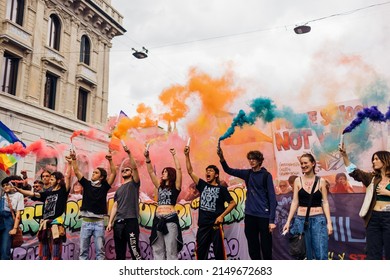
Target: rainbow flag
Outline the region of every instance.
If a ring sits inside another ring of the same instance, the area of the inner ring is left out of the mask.
[[[17,138],[13,132],[5,125],[0,121],[0,147],[4,147],[19,141],[25,148],[25,144]],[[15,156],[11,154],[0,154],[0,169],[4,171],[8,174],[9,174],[9,170],[7,170],[11,167],[18,161],[19,157]]]

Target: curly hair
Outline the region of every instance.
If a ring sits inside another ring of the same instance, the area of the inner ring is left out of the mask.
[[[252,159],[252,158],[259,161],[259,162],[261,166],[264,160],[264,157],[262,153],[259,151],[255,150],[253,151],[249,151],[247,154],[247,159]]]

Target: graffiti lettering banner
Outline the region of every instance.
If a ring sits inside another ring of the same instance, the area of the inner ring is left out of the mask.
[[[334,233],[329,240],[329,259],[365,259],[364,253],[365,237],[363,221],[359,218],[357,214],[363,199],[363,194],[355,193],[353,194],[331,194],[330,198],[331,214],[333,223]],[[229,190],[237,205],[230,214],[225,217],[225,245],[228,259],[235,259],[248,260],[249,258],[244,230],[244,204],[246,192],[245,188],[237,187]],[[42,213],[42,204],[27,201],[22,217],[22,223],[25,242],[22,247],[14,249],[12,253],[13,259],[24,260],[33,260],[38,258],[38,248],[37,233]],[[195,258],[194,250],[196,239],[199,198],[189,201],[181,201],[176,205],[184,240],[184,246],[179,255],[179,259],[191,260]],[[79,236],[81,224],[79,217],[82,196],[72,195],[68,201],[64,221],[67,231],[67,241],[63,247],[63,259],[70,260],[77,260],[79,253]],[[277,212],[277,230],[273,235],[273,259],[290,259],[287,250],[287,240],[281,233],[287,217],[291,202],[291,193],[277,196],[278,203]],[[154,259],[149,242],[149,238],[156,205],[151,203],[140,202],[140,247],[143,260]],[[115,259],[114,241],[111,232],[107,232],[105,245],[106,259]],[[94,259],[93,242],[90,247],[90,258]],[[113,203],[112,194],[108,200],[109,209]],[[212,249],[209,258],[213,259]],[[132,258],[128,252],[128,259]]]

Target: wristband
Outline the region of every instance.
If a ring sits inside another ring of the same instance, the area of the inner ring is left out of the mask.
[[[149,161],[146,161],[147,164],[151,163],[150,159]]]

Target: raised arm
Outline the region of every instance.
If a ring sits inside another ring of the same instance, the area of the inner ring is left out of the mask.
[[[220,160],[220,162],[224,162],[225,160],[223,153],[223,151],[221,147],[219,146],[221,145],[218,145],[217,150],[217,155],[219,156]]]
[[[67,162],[67,166],[65,174],[65,180],[66,190],[69,191],[71,187],[71,183],[72,167],[72,159],[71,155],[67,156],[65,158]]]
[[[82,180],[80,179],[83,178],[83,175],[79,168],[77,161],[77,157],[75,152],[73,149],[70,153],[70,156],[72,160],[72,165],[74,173],[78,180]]]
[[[199,177],[194,174],[193,171],[192,165],[190,159],[190,147],[188,146],[186,146],[184,150],[184,152],[186,159],[186,165],[187,171],[190,176],[195,184],[197,185],[199,181]]]
[[[176,181],[175,183],[176,189],[180,191],[181,190],[182,180],[182,172],[180,163],[177,157],[176,152],[174,148],[171,148],[170,151],[173,157],[175,165],[176,171]]]
[[[147,170],[149,174],[153,184],[154,184],[157,189],[159,186],[159,181],[153,169],[151,161],[149,155],[149,151],[147,150],[145,150],[144,154],[146,161],[145,161],[147,166]]]
[[[225,173],[240,178],[244,180],[247,180],[249,174],[249,170],[247,169],[234,169],[229,166],[224,157],[224,155],[221,147],[218,144],[217,151],[217,155],[219,156],[220,160],[220,162]],[[247,183],[249,182],[245,181],[247,185]]]
[[[131,152],[125,144],[123,147],[126,153],[128,154],[130,166],[132,170],[132,174],[133,180],[135,183],[139,183],[140,181],[139,173],[137,167],[136,163],[133,157]]]
[[[342,157],[348,173],[353,179],[359,182],[362,182],[366,187],[370,184],[373,177],[373,173],[369,172],[366,172],[358,168],[352,163],[351,163],[349,159],[343,142],[341,146],[339,146],[339,151]]]
[[[110,186],[114,183],[116,176],[116,167],[112,159],[112,156],[111,151],[104,157],[108,160],[110,167],[110,174],[107,180],[107,181]]]
[[[23,179],[23,186],[26,187],[28,186],[28,180],[27,171],[25,170],[21,170],[21,174]]]
[[[351,163],[347,154],[346,151],[344,143],[343,142],[340,146],[339,144],[339,149],[340,155],[341,155],[345,166],[349,166]]]

